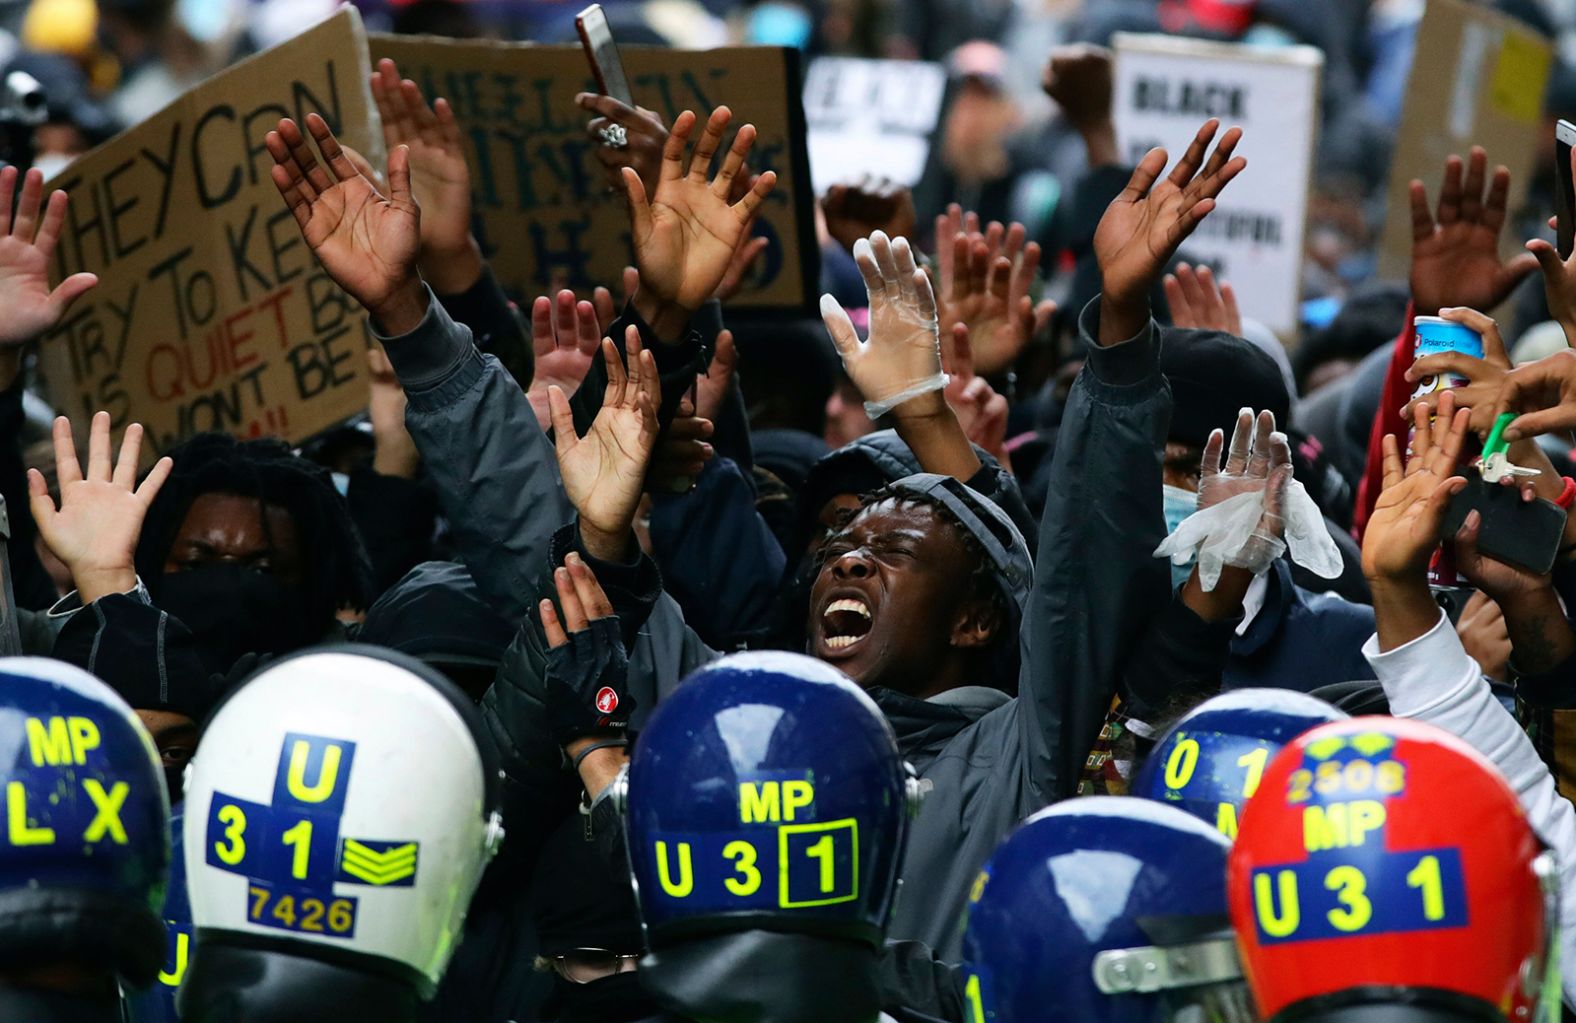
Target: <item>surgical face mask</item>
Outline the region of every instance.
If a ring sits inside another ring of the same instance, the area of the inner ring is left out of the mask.
[[[1198,494],[1192,491],[1169,485],[1163,485],[1163,511],[1168,535],[1174,533],[1183,521],[1197,510]],[[1195,559],[1181,565],[1168,561],[1171,570],[1173,591],[1185,583],[1192,573]]]

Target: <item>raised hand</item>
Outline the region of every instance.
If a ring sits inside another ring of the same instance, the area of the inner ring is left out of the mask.
[[[408,147],[412,192],[421,211],[419,268],[423,278],[440,294],[459,294],[469,289],[481,275],[482,261],[479,246],[471,235],[471,200],[470,177],[459,127],[448,101],[439,97],[429,108],[414,80],[401,79],[394,60],[383,58],[370,79],[373,98],[380,115],[386,148],[391,154],[401,145]]]
[[[420,213],[412,193],[408,146],[400,145],[390,151],[388,161],[389,194],[385,196],[374,181],[356,168],[320,114],[309,114],[305,122],[327,165],[319,164],[308,141],[294,121],[284,118],[264,140],[273,160],[272,179],[294,216],[305,240],[330,277],[374,316],[386,334],[401,335],[416,327],[425,313],[426,298],[416,266],[420,243]]]
[[[1161,179],[1168,158],[1164,149],[1152,149],[1139,163],[1128,185],[1108,207],[1096,230],[1093,243],[1102,278],[1100,343],[1108,346],[1138,334],[1148,319],[1148,292],[1177,249],[1215,205],[1215,197],[1247,165],[1244,158],[1231,156],[1242,136],[1239,127],[1228,130],[1205,162],[1206,152],[1220,125],[1216,118],[1205,123],[1171,173]]]
[[[614,190],[623,190],[622,172],[625,167],[633,169],[640,177],[649,195],[657,189],[664,150],[669,133],[660,116],[644,108],[630,106],[612,97],[593,93],[580,93],[575,96],[576,105],[596,115],[587,125],[586,134],[592,145],[591,152],[602,165]],[[603,133],[613,125],[623,127],[625,135],[625,145],[621,148],[610,146]]]
[[[1035,333],[1048,322],[1055,306],[1047,301],[1035,305],[1028,293],[1033,283],[1041,255],[1039,243],[1025,243],[1026,229],[1016,222],[1006,229],[993,222],[983,235],[958,234],[952,239],[951,276],[944,279],[937,312],[944,331],[959,323],[968,326],[978,371],[989,375],[1003,371],[1013,363]]]
[[[1453,155],[1447,159],[1437,211],[1430,213],[1425,185],[1418,179],[1409,183],[1413,241],[1410,281],[1415,312],[1431,316],[1444,307],[1463,306],[1483,310],[1491,309],[1507,298],[1514,287],[1539,266],[1535,255],[1522,254],[1503,264],[1498,255],[1499,236],[1505,224],[1510,175],[1503,165],[1495,169],[1485,198],[1486,154],[1481,147],[1472,147],[1463,181],[1463,160]]]
[[[1529,595],[1545,589],[1551,585],[1550,576],[1533,574],[1524,569],[1482,554],[1477,545],[1478,538],[1481,531],[1481,514],[1475,509],[1470,511],[1454,538],[1455,565],[1462,575],[1495,602],[1510,607]]]
[[[172,470],[171,458],[161,458],[138,486],[136,481],[143,431],[141,424],[130,424],[124,434],[118,460],[111,466],[110,414],[100,411],[91,422],[88,467],[84,476],[75,448],[69,421],[64,416],[54,420],[53,437],[61,506],[57,509],[42,475],[36,468],[28,471],[30,508],[47,548],[69,568],[83,604],[111,594],[129,592],[135,587],[134,553],[148,507]]]
[[[1576,252],[1568,259],[1561,260],[1555,245],[1545,239],[1532,239],[1524,245],[1537,261],[1544,277],[1545,294],[1551,317],[1559,323],[1564,330],[1568,343],[1576,343],[1576,301]],[[1571,154],[1571,166],[1576,169],[1576,148]],[[1550,228],[1557,228],[1557,218],[1550,218]]]
[[[1565,350],[1517,368],[1504,375],[1494,403],[1495,417],[1506,412],[1515,412],[1519,415],[1505,428],[1504,437],[1513,441],[1551,432],[1576,428],[1576,350]]]
[[[937,215],[934,222],[934,241],[935,279],[942,282],[943,290],[952,279],[954,271],[953,263],[954,243],[958,235],[963,234],[971,237],[981,234],[978,213],[971,211],[965,212],[959,203],[950,203],[945,212]],[[999,226],[993,222],[992,230]]]
[[[557,384],[548,388],[550,411],[560,472],[567,495],[579,513],[579,531],[588,552],[600,560],[623,561],[658,429],[656,410],[660,403],[660,382],[652,354],[641,349],[638,330],[631,324],[626,335],[629,371],[610,338],[601,342],[608,378],[602,405],[585,438],[577,437],[567,394]]]
[[[548,397],[548,388],[556,386],[566,395],[573,395],[585,378],[601,345],[602,336],[598,315],[591,302],[576,301],[573,291],[562,290],[555,300],[540,295],[533,303],[531,322],[535,358],[533,378],[526,395],[544,432],[552,426]],[[602,323],[611,324],[613,317],[609,316]]]
[[[1178,327],[1217,330],[1242,337],[1242,320],[1234,290],[1227,281],[1217,282],[1211,269],[1206,266],[1194,268],[1185,263],[1177,264],[1175,273],[1166,275],[1163,284],[1173,324]]]
[[[1114,58],[1110,49],[1083,43],[1056,47],[1051,50],[1042,75],[1042,87],[1048,96],[1060,106],[1069,124],[1083,136],[1088,154],[1088,166],[1097,167],[1117,162],[1118,155],[1112,110],[1114,91]]]
[[[725,106],[714,110],[695,148],[687,174],[682,163],[696,119],[690,110],[679,115],[665,145],[657,187],[650,195],[636,170],[625,166],[622,172],[631,210],[633,240],[642,286],[636,298],[653,302],[657,310],[646,319],[663,338],[673,337],[696,309],[712,296],[724,277],[755,212],[775,186],[775,172],[765,171],[738,203],[727,201],[734,178],[740,173],[757,133],[751,124],[740,128],[716,175],[708,181],[707,174],[732,114]]]
[[[545,700],[549,729],[560,746],[567,747],[579,739],[622,732],[636,703],[627,686],[628,664],[618,620],[610,601],[592,571],[577,554],[571,553],[553,575],[562,616],[547,598],[539,603],[539,615],[548,645]]]
[[[42,222],[39,218],[44,174],[36,169],[28,171],[13,216],[12,197],[16,189],[17,170],[13,165],[0,170],[0,231],[10,229],[0,237],[0,311],[0,350],[32,342],[54,327],[72,302],[97,284],[97,276],[86,272],[73,274],[52,290],[49,285],[49,267],[61,232],[68,200],[66,191],[53,191],[44,207]]]
[[[865,281],[870,305],[869,341],[861,343],[846,313],[829,294],[821,298],[822,315],[845,369],[869,406],[878,407],[870,413],[874,419],[901,404],[943,388],[936,304],[927,274],[918,268],[907,239],[890,240],[879,231],[868,240],[861,240],[854,248],[854,259]]]
[[[865,177],[832,185],[821,199],[821,207],[829,235],[850,252],[858,240],[880,231],[892,238],[905,237],[914,242],[917,228],[917,217],[910,189],[886,178]]]
[[[1418,403],[1413,409],[1414,432],[1411,456],[1403,463],[1396,436],[1390,433],[1383,438],[1383,485],[1361,546],[1364,574],[1374,583],[1422,584],[1431,555],[1439,541],[1450,497],[1466,486],[1466,479],[1455,474],[1470,419],[1468,410],[1456,410],[1452,393],[1445,391],[1431,424],[1428,407]]]
[[[973,352],[967,325],[955,324],[952,329],[941,334],[942,368],[949,378],[943,394],[969,441],[991,454],[1001,466],[1011,471],[1010,457],[1005,445],[1009,406],[1006,398],[994,391],[986,377],[975,376]]]

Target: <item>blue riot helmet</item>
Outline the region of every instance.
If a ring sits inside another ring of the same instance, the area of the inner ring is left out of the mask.
[[[150,984],[159,971],[165,943],[160,911],[164,901],[170,861],[169,806],[159,755],[131,708],[105,684],[78,668],[52,659],[0,657],[0,772],[3,776],[6,828],[0,843],[0,960],[6,964],[8,989],[29,989],[26,977],[34,968],[113,976],[124,987],[140,989]],[[18,1019],[13,1001],[0,1015]]]
[[[1346,713],[1315,697],[1294,691],[1277,689],[1241,689],[1212,697],[1178,720],[1158,742],[1138,772],[1131,794],[1172,804],[1215,827],[1229,839],[1235,839],[1242,807],[1257,789],[1266,765],[1285,744],[1313,727],[1350,717]]]
[[[797,653],[763,652],[727,656],[696,672],[658,706],[641,735],[627,771],[625,834],[643,924],[652,949],[708,935],[753,930],[846,939],[880,947],[894,899],[909,817],[910,784],[890,726],[869,696],[834,667]]]
[[[1238,961],[1227,911],[1225,872],[1229,843],[1221,834],[1182,811],[1140,798],[1097,796],[1066,801],[1031,816],[996,849],[971,893],[965,941],[965,1001],[969,1023],[1188,1023],[1252,1023],[1254,1014]]]

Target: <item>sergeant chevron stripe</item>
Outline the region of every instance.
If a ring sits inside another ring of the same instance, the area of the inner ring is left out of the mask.
[[[377,886],[408,886],[413,884],[417,868],[418,844],[414,842],[402,843],[359,841],[347,838],[343,842],[341,854],[341,880]]]

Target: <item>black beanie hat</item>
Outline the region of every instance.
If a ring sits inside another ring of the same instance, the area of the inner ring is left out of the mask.
[[[1278,429],[1284,430],[1290,422],[1290,396],[1281,373],[1271,357],[1246,340],[1221,331],[1162,326],[1161,370],[1170,383],[1173,397],[1173,412],[1167,440],[1203,447],[1212,429],[1222,428],[1229,443],[1239,410],[1247,406],[1256,412],[1268,409],[1274,413]]]

